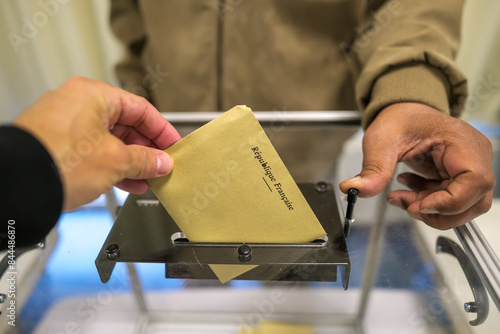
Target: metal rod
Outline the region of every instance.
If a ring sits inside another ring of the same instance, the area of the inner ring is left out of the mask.
[[[138,319],[136,322],[136,327],[134,331],[135,334],[142,334],[146,333],[149,321],[149,313],[147,309],[144,295],[138,276],[135,264],[133,263],[127,263],[126,265],[128,273],[133,290],[134,296],[136,300],[138,306],[139,314]]]
[[[361,113],[354,111],[254,111],[255,116],[263,126],[303,125],[361,125]],[[171,123],[175,125],[183,125],[200,126],[208,122],[221,115],[221,112],[162,112],[161,114]]]
[[[390,190],[390,185],[385,188],[385,190],[379,196],[379,203],[377,210],[376,220],[371,232],[366,254],[367,254],[366,258],[361,291],[361,298],[357,318],[358,323],[362,324],[366,314],[370,293],[372,290],[375,280],[383,244],[382,240],[384,237],[387,224],[385,219],[387,208],[387,204],[386,197]]]
[[[127,263],[126,266],[128,274],[133,291],[134,297],[137,303],[139,312],[139,317],[137,322],[137,326],[135,330],[135,334],[145,333],[147,328],[148,320],[148,312],[144,295],[139,279],[136,268],[134,263]],[[113,188],[106,193],[106,204],[108,212],[112,215],[113,222],[116,221],[117,216],[117,212],[118,202]]]

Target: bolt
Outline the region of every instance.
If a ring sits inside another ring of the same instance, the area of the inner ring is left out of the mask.
[[[111,260],[115,260],[118,256],[119,254],[118,250],[119,248],[117,244],[111,244],[106,247],[105,251],[107,255],[107,258]]]
[[[107,246],[106,250],[105,250],[107,254],[112,254],[117,252],[118,250],[118,245],[116,244],[111,244]]]
[[[470,313],[477,313],[478,311],[478,307],[476,303],[474,302],[467,302],[469,303],[465,303],[464,306],[465,312]]]
[[[321,181],[316,184],[316,188],[317,192],[324,193],[322,192],[326,192],[328,186],[326,182],[322,181]]]
[[[251,247],[245,244],[242,244],[238,249],[239,260],[242,262],[246,262],[250,261],[251,257],[252,250]]]

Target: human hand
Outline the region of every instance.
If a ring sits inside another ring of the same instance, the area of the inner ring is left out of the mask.
[[[398,190],[390,192],[387,197],[389,203],[406,210],[410,216],[438,229],[449,229],[463,224],[488,211],[492,204],[492,192],[495,182],[491,166],[493,156],[491,144],[488,139],[470,125],[460,120],[444,114],[428,106],[416,103],[397,103],[389,106],[381,111],[366,131],[363,140],[363,168],[359,175],[340,184],[341,190],[345,193],[350,188],[358,188],[360,197],[371,197],[379,193],[389,184],[398,162],[404,162],[419,174],[403,173],[397,177],[397,181],[407,186],[411,190]]]
[[[115,185],[124,190],[137,194],[144,193],[149,187],[144,179],[166,175],[172,170],[173,161],[163,150],[180,139],[180,135],[176,131],[149,102],[142,98],[102,82],[77,77],[69,80],[56,90],[45,93],[35,104],[25,111],[14,121],[14,125],[24,129],[36,137],[47,149],[55,162],[62,177],[64,196],[63,209],[70,209],[89,202]]]

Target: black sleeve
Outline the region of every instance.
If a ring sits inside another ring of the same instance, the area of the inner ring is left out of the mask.
[[[50,155],[42,144],[29,133],[13,126],[0,126],[0,250],[7,249],[9,238],[14,239],[16,248],[24,247],[38,243],[45,237],[56,224],[61,212],[63,200],[63,189],[58,169]]]

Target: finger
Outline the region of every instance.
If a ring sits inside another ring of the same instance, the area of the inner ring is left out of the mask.
[[[124,179],[120,181],[115,185],[115,186],[120,189],[128,192],[131,193],[139,195],[140,194],[144,194],[148,189],[148,185],[145,180],[140,180]]]
[[[115,87],[111,87],[108,91],[108,102],[112,107],[109,115],[110,127],[116,124],[130,126],[134,128],[145,137],[149,139],[160,149],[164,149],[170,146],[181,138],[176,130],[156,109],[156,108],[145,99]]]
[[[427,151],[426,153],[414,156],[409,159],[405,157],[407,159],[401,160],[414,171],[427,178],[432,179],[437,179],[450,177],[447,175],[443,175],[443,171],[441,171],[436,167],[431,155],[430,157]]]
[[[408,190],[396,190],[390,192],[387,197],[389,204],[400,208],[407,211],[408,215],[415,219],[423,221],[422,215],[423,215],[420,209],[422,199],[428,195],[433,192],[433,190],[429,190],[417,192]]]
[[[141,101],[132,100],[130,105],[128,105],[128,99],[122,96],[122,110],[119,118],[116,123],[118,124],[131,126],[147,138],[151,139],[159,149],[164,149],[170,146],[181,138],[176,129],[148,102],[144,99]],[[140,103],[137,106],[133,103]]]
[[[470,208],[482,199],[487,194],[494,188],[491,186],[487,176],[483,175],[474,175],[470,172],[467,172],[460,175],[451,181],[445,190],[437,191],[430,194],[422,199],[421,208],[420,208],[422,212],[431,213],[439,213],[447,215],[459,214]]]
[[[476,134],[473,128],[468,127],[461,130],[465,133],[470,130],[474,135],[470,135],[474,140],[468,142],[464,141],[442,145],[441,149],[433,149],[432,155],[437,167],[441,170],[445,170],[450,177],[450,181],[445,190],[433,193],[423,200],[421,209],[430,212],[437,212],[448,215],[457,214],[461,213],[470,208],[492,190],[495,184],[495,180],[491,167],[492,156],[491,149],[491,143],[480,133]]]
[[[412,173],[402,173],[398,175],[396,180],[401,184],[406,186],[412,190],[417,192],[427,190],[442,190],[442,181],[436,180],[431,180]]]
[[[363,142],[363,164],[362,171],[355,177],[342,182],[339,186],[341,190],[345,193],[351,188],[358,189],[360,197],[373,197],[382,191],[390,182],[394,173],[398,160],[398,154],[397,150],[394,146],[387,143],[381,138],[373,140],[373,138],[367,140],[365,135]]]
[[[123,178],[138,179],[147,179],[162,176],[170,173],[173,167],[173,161],[169,155],[160,150],[137,145],[128,145],[124,147],[128,152],[129,157],[127,168],[124,173]]]
[[[426,191],[418,193],[412,191],[402,190],[390,192],[387,197],[390,204],[407,211],[408,215],[415,219],[425,222],[428,225],[440,229],[449,229],[466,223],[484,213],[488,211],[491,206],[492,200],[492,192],[480,199],[477,203],[457,214],[452,214],[426,213],[426,211],[421,209],[422,205],[422,200],[435,192],[431,191]]]
[[[416,214],[419,214],[418,209],[421,199],[419,196],[419,193],[413,191],[407,190],[396,190],[390,192],[387,196],[388,203],[392,205],[400,208],[408,212],[408,208],[413,204],[416,204],[417,206]]]
[[[440,154],[443,155],[443,149],[440,147],[435,147],[433,141],[423,141],[418,143],[414,146],[401,157],[401,161],[403,162],[413,170],[419,174],[429,179],[439,179],[450,178],[445,172],[444,168],[440,170],[436,165],[434,158],[440,159]]]
[[[158,148],[152,141],[151,139],[147,138],[133,128],[129,126],[119,125],[115,125],[111,131],[111,133],[121,140],[126,144],[133,144],[145,146],[154,148]]]
[[[430,214],[421,214],[421,220],[428,225],[434,228],[442,230],[450,229],[464,224],[483,214],[488,211],[491,206],[492,194],[488,194],[478,202],[470,208],[458,214],[452,215]]]

